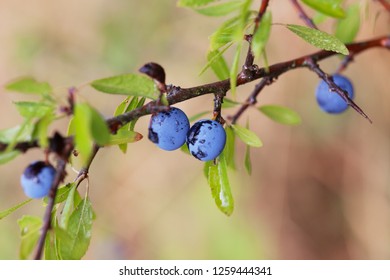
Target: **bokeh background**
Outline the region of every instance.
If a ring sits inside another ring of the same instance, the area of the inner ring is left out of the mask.
[[[252,149],[253,174],[248,177],[243,166],[245,146],[237,141],[237,170],[229,173],[235,202],[235,211],[231,217],[224,216],[215,205],[206,181],[202,174],[203,164],[180,151],[162,152],[145,138],[129,147],[128,154],[123,154],[115,147],[101,150],[91,167],[89,192],[97,217],[89,250],[84,259],[388,259],[390,255],[390,96],[389,88],[390,52],[382,49],[373,49],[358,56],[345,73],[353,82],[356,92],[356,101],[373,120],[373,125],[351,110],[337,116],[328,115],[319,110],[314,97],[314,89],[319,81],[316,75],[305,69],[292,71],[282,76],[261,94],[258,104],[278,104],[292,108],[300,114],[303,121],[300,126],[290,127],[274,123],[253,108],[239,121],[243,126],[249,118],[251,127],[264,142],[262,149]],[[198,75],[204,64],[208,45],[208,37],[224,19],[204,17],[184,8],[177,8],[174,0],[133,1],[129,0],[33,0],[0,0],[0,85],[16,77],[30,75],[54,85],[56,98],[65,102],[67,87],[81,85],[98,78],[134,72],[146,62],[153,61],[165,66],[168,82],[185,88],[216,80],[212,72]],[[42,151],[34,150],[0,167],[0,211],[26,200],[18,181],[27,163],[35,159],[43,159]],[[42,216],[44,211],[41,201],[33,201],[0,222],[0,259],[17,259],[20,241],[17,219],[26,214]],[[274,25],[267,51],[271,64],[317,51],[280,25]],[[359,1],[362,6],[362,27],[357,39],[362,40],[390,33],[390,16],[374,1]],[[78,94],[77,99],[88,101],[106,116],[111,116],[122,97],[99,93],[86,86]],[[1,90],[0,129],[16,126],[21,120],[11,103],[29,97]],[[270,8],[273,13],[273,22],[302,24],[288,1],[271,1]],[[212,96],[205,96],[176,105],[191,115],[212,108]],[[335,57],[320,63],[324,70],[330,73],[338,67],[340,59]],[[237,98],[243,101],[255,85],[251,84],[239,88]],[[146,136],[149,117],[144,117],[135,129]],[[67,120],[51,128],[65,133]],[[320,26],[329,32],[333,30],[333,22],[327,21]],[[68,180],[73,180],[77,174],[70,168]],[[235,111],[225,110],[225,117]],[[79,190],[85,193],[85,185]]]

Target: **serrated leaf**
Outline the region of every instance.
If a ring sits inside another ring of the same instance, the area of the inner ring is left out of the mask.
[[[206,5],[213,2],[217,1],[219,0],[179,0],[177,3],[178,6],[184,7],[188,7],[193,8]]]
[[[17,157],[17,156],[21,154],[21,152],[17,150],[12,150],[8,151],[0,152],[0,165],[3,164],[7,163],[11,161]]]
[[[27,77],[22,77],[5,85],[5,89],[21,93],[28,94],[48,95],[52,92],[52,88],[51,87],[48,83],[44,82],[39,82],[34,79],[35,78]]]
[[[337,38],[329,34],[319,30],[303,26],[288,24],[287,27],[288,29],[296,34],[304,40],[310,44],[318,48],[326,50],[331,51],[345,55],[349,54],[347,47]]]
[[[89,246],[91,235],[93,215],[91,204],[88,198],[85,198],[79,203],[74,211],[70,217],[67,229],[62,231],[59,227],[60,238],[59,247],[60,254],[63,259],[72,260],[81,259],[85,254]]]
[[[225,130],[226,132],[226,142],[224,150],[225,157],[228,168],[229,167],[233,169],[237,168],[236,167],[235,162],[235,134],[232,127],[230,126],[226,126]]]
[[[258,108],[258,109],[268,117],[276,122],[283,124],[290,125],[297,125],[301,123],[301,119],[298,113],[286,107],[281,106],[277,105],[265,105]]]
[[[32,201],[32,199],[28,199],[12,207],[7,209],[0,212],[0,220],[6,217],[23,206]]]
[[[337,18],[343,18],[345,17],[345,13],[341,6],[340,0],[302,0],[303,4],[304,3],[315,10],[329,16]]]
[[[131,143],[136,142],[142,139],[143,137],[143,135],[139,133],[134,131],[124,130],[118,130],[116,134],[112,135],[111,134],[108,142],[107,145],[119,145],[127,143]]]
[[[199,8],[195,9],[195,11],[203,15],[210,16],[224,16],[230,13],[235,11],[242,5],[242,1],[235,1],[237,0],[233,1],[225,2],[203,8]]]
[[[40,118],[54,111],[54,106],[49,105],[44,103],[32,102],[21,101],[19,102],[14,102],[15,105],[19,113],[22,117],[29,118]]]
[[[230,217],[234,209],[234,202],[227,173],[227,167],[225,158],[223,152],[219,157],[217,164],[210,164],[208,171],[208,179],[209,185],[211,189],[212,195],[218,208],[225,214]]]
[[[126,95],[133,96],[140,96],[148,98],[155,100],[159,96],[157,88],[154,82],[150,78],[136,74],[127,74],[106,78],[96,80],[90,83],[91,86],[97,90],[105,93],[114,94]]]
[[[42,225],[42,221],[40,217],[25,215],[17,221],[20,229],[21,239],[20,251],[19,253],[21,259],[27,259],[32,252],[39,238],[40,234],[40,230]]]
[[[232,127],[236,135],[246,144],[253,147],[261,147],[264,145],[263,144],[259,137],[252,131],[248,129],[243,127],[236,124],[230,126]]]
[[[335,36],[339,39],[344,43],[349,43],[353,42],[360,28],[360,9],[359,4],[353,4],[355,5],[351,5],[347,10],[345,19],[340,19],[337,23],[336,27]]]
[[[252,44],[251,42],[252,51],[255,57],[258,59],[263,51],[268,41],[270,33],[272,21],[272,16],[271,12],[267,11],[263,16],[260,23],[258,28],[252,38]]]

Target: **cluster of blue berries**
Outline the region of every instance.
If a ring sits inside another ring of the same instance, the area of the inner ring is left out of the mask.
[[[187,116],[183,111],[172,106],[168,111],[163,111],[152,115],[150,122],[148,138],[160,148],[164,150],[171,151],[179,148],[185,143],[186,143],[191,154],[196,158],[202,161],[207,161],[212,160],[219,156],[223,150],[226,142],[226,132],[220,123],[214,120],[206,119],[199,120],[191,127]]]
[[[49,192],[55,177],[56,171],[54,167],[50,164],[43,161],[36,161],[28,165],[21,177],[21,185],[26,195],[31,198],[42,198],[48,195]]]
[[[340,97],[336,92],[330,90],[329,85],[323,80],[321,80],[316,89],[316,98],[317,102],[322,110],[328,113],[332,114],[336,114],[344,112],[348,107],[348,105],[345,100]],[[354,90],[352,84],[348,78],[338,74],[332,76],[334,83],[342,89],[348,92],[348,96],[352,99],[354,98]]]

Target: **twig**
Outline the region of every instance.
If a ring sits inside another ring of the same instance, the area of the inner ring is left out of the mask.
[[[390,3],[388,1],[384,0],[377,0],[389,13],[390,11]]]
[[[228,118],[231,120],[232,124],[235,124],[242,114],[251,106],[255,105],[257,102],[257,97],[264,87],[272,83],[273,78],[271,77],[264,77],[255,87],[253,91],[246,101],[234,115]]]
[[[373,122],[360,107],[348,96],[348,92],[347,92],[341,88],[333,81],[332,77],[327,74],[319,67],[317,63],[310,58],[309,57],[306,61],[308,68],[314,72],[322,79],[328,84],[330,90],[335,92],[336,93],[341,97],[356,111],[361,115],[367,119],[371,124]]]
[[[316,25],[315,25],[313,21],[306,13],[298,2],[297,0],[290,0],[293,5],[297,11],[299,16],[305,23],[308,26],[315,29],[318,29]]]

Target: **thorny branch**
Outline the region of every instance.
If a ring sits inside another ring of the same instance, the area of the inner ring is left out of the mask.
[[[257,97],[263,89],[281,75],[291,70],[304,67],[309,68],[328,83],[330,87],[344,98],[351,107],[368,119],[368,117],[353,101],[349,99],[345,92],[336,85],[330,77],[319,68],[318,62],[338,54],[333,52],[322,50],[315,53],[272,65],[267,68],[259,68],[254,63],[254,58],[249,44],[247,56],[241,72],[237,76],[237,86],[239,86],[261,79],[247,99],[235,115],[230,117],[231,122],[235,123],[247,109],[257,103]],[[165,85],[165,73],[164,76],[152,77],[158,84],[161,93],[166,92],[168,104],[171,105],[207,94],[214,94],[214,117],[222,122],[221,107],[226,92],[230,90],[230,80],[228,79],[189,88],[182,88],[172,85]],[[48,203],[43,220],[42,232],[38,244],[35,259],[41,259],[47,233],[51,227],[51,214],[53,209],[56,192],[65,175],[65,168],[74,146],[73,137],[60,138],[64,145],[61,151],[58,144],[59,135],[55,134],[49,141],[50,151],[57,154],[57,173],[50,191]],[[120,128],[130,122],[143,116],[167,109],[167,106],[162,106],[160,99],[149,102],[141,107],[106,120],[108,126],[112,134],[116,133]],[[375,47],[390,49],[390,35],[356,43],[347,44],[350,55],[344,65],[345,68],[349,62],[355,56],[362,52]],[[88,177],[88,172],[95,156],[101,147],[94,145],[92,155],[89,161],[80,171],[75,181],[79,183]],[[256,19],[253,34],[247,35],[245,39],[251,44],[251,36],[255,33],[268,6],[270,0],[262,0]],[[39,148],[39,143],[36,141],[16,143],[13,149],[21,152],[25,152],[32,148]],[[310,26],[315,28],[314,24],[295,0],[291,0],[303,20]],[[8,149],[8,145],[0,142],[0,152]],[[385,1],[378,0],[386,9],[390,10],[389,4]],[[142,73],[148,74],[148,69],[142,68]]]

